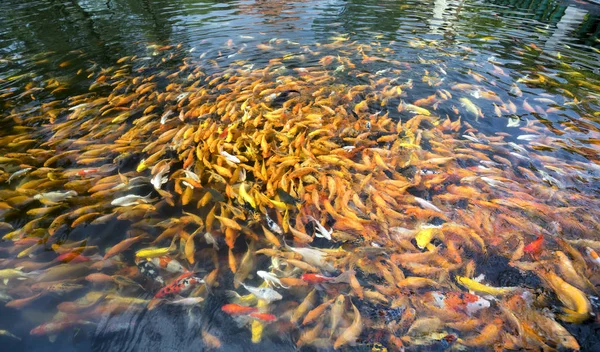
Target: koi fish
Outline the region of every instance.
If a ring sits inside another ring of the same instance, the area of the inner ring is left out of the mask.
[[[65,263],[71,262],[76,263],[87,262],[93,260],[89,257],[87,257],[80,254],[82,253],[74,252],[67,252],[57,257],[56,260]]]
[[[39,200],[43,202],[56,203],[58,203],[71,198],[78,195],[77,192],[70,190],[71,191],[61,192],[50,192],[42,193],[38,194],[33,197],[34,199]]]
[[[151,261],[154,265],[171,273],[184,273],[188,271],[181,263],[174,259],[168,256],[161,256],[159,257],[154,257],[149,260]]]
[[[348,270],[336,277],[330,277],[319,274],[309,273],[303,274],[301,277],[302,280],[310,284],[333,283],[350,283],[351,277],[355,272],[352,270]]]
[[[138,236],[126,239],[120,242],[114,246],[109,249],[105,254],[103,258],[105,260],[124,251],[130,247],[135,243],[139,241],[145,237],[147,235],[140,235]]]
[[[193,306],[203,302],[205,298],[201,297],[186,297],[188,298],[184,298],[173,300],[168,302],[168,304],[176,305],[189,306]]]
[[[110,204],[114,206],[121,206],[123,207],[135,205],[142,203],[149,203],[151,200],[150,195],[151,197],[151,193],[146,196],[132,195],[128,195],[118,198],[114,199]]]
[[[15,269],[6,269],[0,270],[0,280],[3,280],[4,285],[8,284],[10,279],[25,280],[29,278],[30,278],[30,274],[22,272],[20,267]]]
[[[455,276],[458,283],[472,291],[489,294],[495,296],[499,296],[508,294],[513,292],[519,288],[515,287],[493,287],[482,284],[474,280],[465,277],[459,276]]]
[[[442,309],[451,309],[459,312],[463,312],[470,315],[474,314],[480,310],[490,307],[490,301],[487,300],[479,296],[473,294],[462,292],[451,292],[443,293],[436,291],[430,291],[425,294],[425,298],[435,306]]]
[[[275,287],[278,286],[282,288],[290,288],[284,285],[283,285],[279,279],[275,274],[269,273],[265,271],[259,270],[258,272],[257,270],[257,275],[263,279],[267,284],[275,286]]]
[[[470,113],[474,116],[477,122],[479,117],[483,117],[483,114],[480,108],[472,102],[472,101],[465,97],[463,97],[459,99],[460,102],[462,107],[463,107]]]
[[[168,178],[167,174],[169,173],[170,169],[170,164],[166,164],[161,168],[159,170],[152,178],[150,182],[157,191],[161,190],[163,184],[164,184],[168,182]]]
[[[354,318],[352,323],[336,340],[334,344],[334,349],[337,349],[347,344],[354,346],[358,337],[362,331],[363,327],[360,311],[356,307],[353,303],[352,305],[354,313]]]
[[[74,318],[69,318],[61,321],[54,321],[42,324],[34,328],[30,331],[30,335],[35,335],[39,336],[56,334],[67,329],[75,326],[84,325],[96,325],[92,322]]]
[[[200,278],[193,276],[196,274],[192,272],[188,272],[183,274],[177,278],[170,284],[164,287],[155,294],[154,298],[157,299],[163,298],[167,296],[175,295],[187,292],[194,286],[200,283],[204,283],[204,280]]]
[[[258,298],[267,302],[272,302],[280,300],[284,297],[275,290],[265,287],[262,288],[249,286],[241,282],[237,282],[241,285],[248,291],[250,292]]]
[[[590,248],[591,247],[586,247],[586,252],[588,256],[596,265],[600,266],[600,258],[599,256],[594,249]]]
[[[318,220],[311,216],[308,216],[308,219],[314,222],[316,227],[315,234],[316,237],[324,238],[328,240],[332,240],[331,235],[333,232],[333,230],[327,230]]]
[[[146,248],[136,251],[135,256],[137,258],[147,258],[164,257],[165,255],[174,251],[177,249],[175,242],[174,240],[169,247],[164,247],[160,248],[154,247]]]
[[[272,231],[278,234],[282,234],[283,232],[280,226],[274,221],[270,218],[268,214],[265,214],[265,218],[267,222],[268,228]]]
[[[78,170],[77,175],[82,177],[85,176],[96,173],[100,171],[100,169],[83,169],[79,171]]]
[[[10,184],[12,181],[18,178],[23,176],[33,168],[24,168],[11,174],[11,175],[6,182]]]
[[[157,281],[158,282],[162,285],[164,285],[164,280],[159,274],[157,267],[153,263],[146,260],[137,260],[136,265],[141,274],[148,277],[153,280]]]

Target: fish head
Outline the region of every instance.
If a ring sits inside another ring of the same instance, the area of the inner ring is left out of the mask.
[[[580,346],[577,341],[574,337],[568,334],[557,336],[556,337],[560,346],[568,350],[578,351],[580,350]]]
[[[46,324],[43,324],[34,328],[30,331],[30,335],[44,335],[46,330]]]
[[[265,271],[260,270],[256,272],[258,276],[264,279],[270,275]]]

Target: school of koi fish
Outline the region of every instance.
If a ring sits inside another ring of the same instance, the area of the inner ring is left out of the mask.
[[[36,310],[36,302],[45,296],[55,302],[50,320],[32,323],[31,334],[55,340],[59,334],[96,329],[107,316],[180,306],[192,321],[212,295],[227,299],[217,313],[246,330],[252,344],[284,333],[291,334],[298,348],[346,349],[367,345],[374,350],[580,350],[579,343],[566,327],[581,324],[597,324],[600,246],[600,152],[596,143],[572,152],[586,158],[561,159],[550,154],[555,148],[572,149],[563,134],[577,133],[577,125],[555,134],[531,115],[548,115],[587,100],[597,104],[598,96],[564,98],[554,94],[515,104],[525,86],[553,84],[549,76],[526,77],[515,83],[505,98],[479,85],[445,81],[448,66],[422,72],[423,80],[436,92],[422,97],[406,74],[415,68],[389,58],[390,49],[378,43],[359,44],[343,36],[312,48],[278,38],[258,45],[257,51],[282,54],[260,65],[234,59],[239,48],[231,40],[216,58],[177,46],[148,46],[149,57],[124,57],[107,69],[94,64],[78,72],[90,81],[89,92],[64,98],[65,85],[56,79],[31,82],[18,89],[0,91],[4,128],[0,135],[0,235],[0,298],[9,309]],[[489,135],[479,132],[469,121],[504,118],[515,132]],[[190,326],[190,334],[201,335],[206,349],[221,349],[223,337],[207,326]],[[86,228],[108,228],[122,228],[96,236],[86,236]],[[374,62],[388,68],[372,73],[363,67]],[[6,326],[0,326],[3,335],[22,340]],[[589,124],[586,134],[598,140],[599,131]],[[499,63],[487,62],[499,76],[505,74]],[[435,46],[435,42],[412,42],[412,46]]]

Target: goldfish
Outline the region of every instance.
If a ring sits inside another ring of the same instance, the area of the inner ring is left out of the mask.
[[[225,305],[221,307],[221,310],[230,315],[248,315],[253,313],[257,313],[258,309],[254,307],[250,307],[237,304],[233,304],[231,303]]]
[[[250,317],[257,319],[261,321],[268,322],[272,322],[277,320],[277,318],[275,315],[267,313],[263,313],[253,312],[249,314],[249,318]]]
[[[62,262],[66,263],[71,262],[75,263],[86,262],[92,260],[90,257],[87,257],[80,254],[82,253],[74,252],[67,252],[57,257],[56,260]]]

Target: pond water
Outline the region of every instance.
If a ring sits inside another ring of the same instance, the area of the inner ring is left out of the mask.
[[[600,81],[600,6],[581,1],[152,1],[3,0],[0,13],[0,264],[0,322],[0,343],[11,351],[372,350],[596,350],[600,340],[598,289],[600,282]]]

